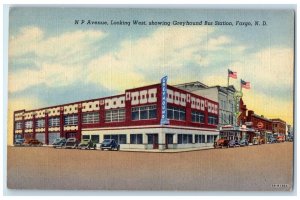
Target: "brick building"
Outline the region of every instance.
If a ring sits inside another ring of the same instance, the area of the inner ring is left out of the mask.
[[[80,140],[84,138],[90,138],[99,142],[105,139],[112,138],[121,144],[121,148],[157,149],[176,148],[211,147],[219,134],[217,127],[219,115],[219,103],[199,95],[167,85],[167,112],[168,124],[161,124],[162,112],[162,89],[161,84],[155,84],[142,87],[126,90],[124,94],[54,106],[32,110],[19,110],[14,112],[14,139],[19,138],[35,138],[40,140],[46,144],[51,144],[56,137],[63,137],[67,138],[74,137]]]
[[[285,138],[287,131],[287,127],[286,122],[278,118],[274,119],[270,119],[272,120],[272,125],[273,133],[278,135],[279,136],[283,136]]]

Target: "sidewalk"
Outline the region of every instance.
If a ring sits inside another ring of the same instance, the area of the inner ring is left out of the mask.
[[[172,153],[187,152],[194,151],[205,150],[214,149],[214,147],[202,147],[200,148],[193,148],[177,149],[129,149],[121,148],[120,151],[127,152],[151,152],[168,153]]]

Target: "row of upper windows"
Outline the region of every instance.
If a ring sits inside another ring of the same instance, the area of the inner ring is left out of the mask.
[[[144,99],[149,98],[149,95],[147,94],[145,95],[141,95],[141,97],[139,96],[135,96],[134,95],[133,100],[141,99]],[[155,94],[154,96],[154,93],[152,93],[150,94],[151,98],[154,98]]]
[[[184,102],[185,102],[185,99],[186,98],[177,96],[170,94],[169,93],[168,98],[171,99],[173,98],[173,100]]]
[[[147,106],[133,107],[131,113],[131,120],[135,121],[136,120],[140,120],[157,119],[157,109],[156,105],[150,105],[152,106]],[[107,110],[105,113],[105,122],[118,122],[125,121],[125,109],[114,109],[112,110]],[[185,109],[184,109],[169,105],[167,108],[167,115],[168,119],[186,121],[186,113]],[[91,112],[89,113],[84,113],[82,116],[82,124],[90,124],[99,123],[100,119],[99,112]],[[64,116],[64,120],[63,118],[64,125],[78,125],[78,115],[76,114],[70,115]],[[191,112],[192,118],[192,122],[199,123],[205,123],[205,118],[204,113],[195,111]],[[53,127],[60,126],[60,117],[50,117],[49,120],[49,127]],[[35,123],[35,127],[38,128],[45,127],[45,119],[38,119]],[[217,117],[209,115],[208,118],[208,124],[217,124]],[[25,128],[33,128],[33,120],[25,121]],[[22,122],[16,122],[15,127],[17,129],[22,129]]]

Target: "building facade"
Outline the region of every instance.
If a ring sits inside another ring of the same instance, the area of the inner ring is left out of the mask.
[[[104,139],[114,139],[124,148],[151,149],[182,148],[205,147],[212,147],[219,134],[217,127],[219,116],[219,106],[218,102],[212,100],[196,94],[167,85],[167,112],[168,124],[161,124],[162,102],[162,92],[161,83],[148,86],[126,90],[124,94],[96,99],[49,107],[33,110],[20,110],[14,112],[14,139],[19,138],[36,138],[46,144],[51,144],[56,137],[63,137],[67,138],[74,137],[79,140],[87,138],[100,142]]]
[[[270,119],[272,120],[272,125],[273,133],[278,135],[279,136],[283,136],[285,139],[285,137],[287,133],[287,126],[286,122],[278,118],[274,119]]]
[[[177,85],[174,86],[177,87],[177,88],[191,92],[191,93],[199,95],[215,101],[219,103],[219,127],[230,125],[234,126],[236,124],[236,120],[234,116],[235,111],[236,111],[234,95],[236,91],[236,89],[231,84],[229,87],[215,86],[208,86],[202,83],[197,81],[197,82],[186,83]]]

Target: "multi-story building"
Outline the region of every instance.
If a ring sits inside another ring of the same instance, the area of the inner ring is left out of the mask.
[[[236,108],[235,107],[235,102],[234,95],[236,91],[235,87],[232,84],[228,87],[223,87],[218,85],[216,86],[208,86],[200,82],[196,81],[196,82],[185,83],[183,84],[175,85],[175,87],[188,91],[194,94],[200,95],[207,98],[215,101],[219,103],[219,127],[221,127],[225,125],[233,125],[233,127],[236,123],[236,120],[234,116]]]
[[[143,87],[126,90],[124,94],[54,106],[32,110],[20,110],[14,112],[14,138],[35,138],[40,140],[46,144],[51,144],[54,139],[58,137],[66,137],[64,138],[76,137],[79,141],[83,138],[90,138],[96,141],[100,142],[104,139],[112,138],[121,144],[121,148],[157,149],[174,148],[212,147],[215,140],[219,134],[217,127],[219,112],[219,104],[215,101],[196,94],[167,85],[167,115],[168,123],[161,124],[162,114],[162,88],[160,83]]]
[[[245,136],[246,132],[253,132],[253,130],[243,126],[238,126],[238,115],[240,111],[240,102],[239,100],[241,96],[237,96],[242,94],[236,90],[234,86],[231,85],[227,87],[223,87],[218,85],[216,86],[208,86],[200,82],[190,82],[192,83],[187,83],[176,85],[175,87],[188,91],[195,94],[200,95],[213,100],[219,103],[219,121],[218,128],[220,131],[220,137],[228,139],[242,139],[243,136]]]
[[[273,133],[278,135],[279,136],[284,136],[284,138],[285,138],[287,130],[286,123],[286,122],[278,118],[274,119],[270,119],[272,120],[272,125]]]

